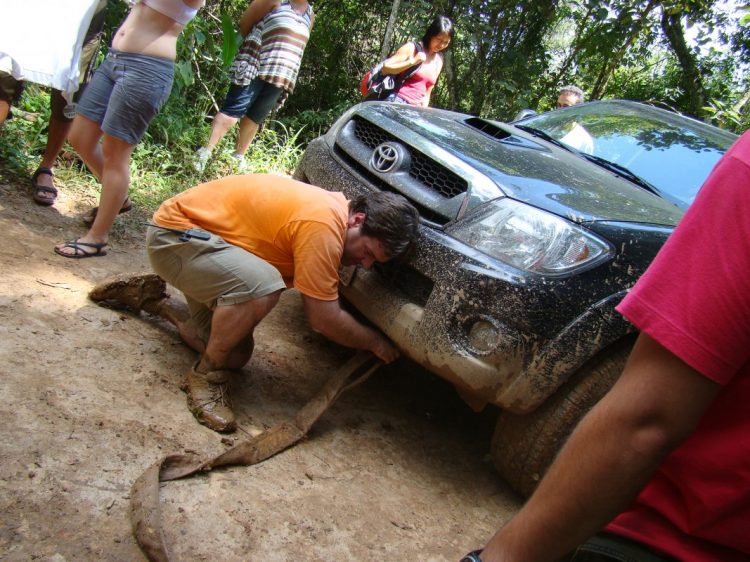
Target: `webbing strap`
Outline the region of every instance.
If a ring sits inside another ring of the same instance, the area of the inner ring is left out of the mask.
[[[299,410],[293,419],[283,422],[236,446],[208,460],[202,460],[194,455],[169,455],[150,466],[134,483],[131,489],[131,520],[136,541],[148,559],[154,562],[169,562],[169,555],[163,538],[159,494],[159,483],[182,478],[201,472],[207,472],[218,467],[236,465],[248,466],[259,463],[292,446],[305,436],[311,427],[342,393],[365,381],[383,364],[369,352],[359,352],[335,373],[312,399]]]

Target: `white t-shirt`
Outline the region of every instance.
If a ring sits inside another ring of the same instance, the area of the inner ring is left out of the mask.
[[[587,154],[593,154],[594,147],[594,143],[591,136],[584,127],[576,123],[572,130],[560,139],[561,142],[578,150]]]
[[[0,19],[0,69],[20,80],[29,81],[54,88],[70,94],[76,91],[79,85],[79,64],[84,38],[99,0],[25,0],[8,2],[3,5],[3,15]]]

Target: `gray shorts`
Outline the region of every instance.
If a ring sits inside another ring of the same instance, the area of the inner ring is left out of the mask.
[[[179,240],[179,235],[156,227],[149,227],[147,231],[147,250],[152,269],[168,283],[181,291],[185,296],[191,315],[197,326],[199,335],[203,341],[207,343],[212,317],[212,310],[217,306],[231,305],[262,297],[285,288],[285,284],[279,271],[266,261],[243,249],[228,243],[213,233],[208,241],[201,241],[193,238],[184,242]]]
[[[103,132],[134,145],[140,141],[150,123],[168,98],[171,91],[174,73],[174,61],[152,56],[123,52],[111,48],[108,54],[93,76],[77,106],[77,112],[99,124]]]

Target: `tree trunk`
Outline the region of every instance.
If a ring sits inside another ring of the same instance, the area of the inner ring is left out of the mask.
[[[546,95],[550,92],[558,93],[555,90],[562,85],[560,82],[565,75],[569,72],[570,68],[576,60],[586,41],[586,28],[592,19],[592,15],[596,5],[591,3],[576,27],[575,38],[571,46],[571,51],[565,59],[558,70],[551,78],[542,90],[542,94],[535,96],[531,101],[531,107],[537,107],[542,95]]]
[[[394,28],[400,5],[400,0],[393,0],[392,4],[391,13],[388,20],[385,33],[381,47],[379,60],[384,60],[390,53],[390,46]]]
[[[640,17],[635,23],[620,47],[602,68],[591,93],[590,99],[600,99],[602,96],[609,80],[627,52],[636,42],[647,22],[649,14],[659,3],[655,0],[649,0],[642,12]]]
[[[706,104],[706,94],[701,74],[694,56],[686,44],[681,19],[681,13],[669,13],[662,7],[661,27],[683,71],[680,81],[684,89],[689,113],[693,116],[702,119],[706,117],[706,113],[703,108]]]

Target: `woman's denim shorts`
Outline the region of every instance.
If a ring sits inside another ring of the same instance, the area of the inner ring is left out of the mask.
[[[144,134],[150,122],[154,118],[168,98],[172,87],[174,72],[174,61],[162,58],[110,49],[106,58],[99,67],[88,85],[77,107],[77,112],[99,124],[103,132],[134,145],[138,143]]]
[[[255,78],[251,83],[245,86],[231,84],[224,103],[220,111],[224,114],[238,119],[244,115],[259,125],[271,113],[283,89],[273,85],[259,78]]]

